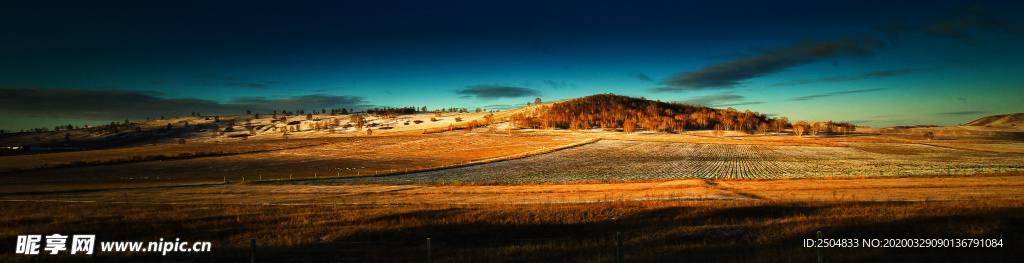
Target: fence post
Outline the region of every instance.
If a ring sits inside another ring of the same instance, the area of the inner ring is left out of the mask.
[[[617,263],[621,263],[623,262],[622,243],[622,234],[621,232],[617,232],[616,237],[617,241],[616,252]]]
[[[823,247],[818,245],[817,252],[818,263],[824,263],[824,256]],[[824,239],[821,231],[817,231],[817,238],[820,240]]]
[[[427,249],[428,263],[432,263],[432,255],[431,242],[431,238],[427,238]]]
[[[255,263],[255,259],[256,259],[255,255],[256,249],[256,242],[255,238],[251,238],[250,243],[251,253],[251,263]]]

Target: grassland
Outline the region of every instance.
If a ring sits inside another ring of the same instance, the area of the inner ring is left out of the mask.
[[[5,212],[0,218],[4,226],[0,239],[5,244],[13,244],[14,235],[29,233],[97,233],[101,241],[119,240],[144,241],[172,237],[209,241],[215,245],[212,253],[135,254],[111,253],[97,255],[99,262],[249,261],[248,241],[256,237],[258,244],[257,259],[261,262],[312,262],[335,261],[366,262],[422,262],[427,260],[426,239],[430,237],[433,262],[615,262],[615,232],[624,234],[623,253],[627,262],[671,262],[688,261],[711,262],[814,262],[817,250],[803,247],[803,239],[812,237],[819,230],[831,238],[994,238],[1006,241],[1003,248],[826,248],[828,262],[898,261],[903,262],[961,262],[966,259],[981,262],[1010,262],[1019,258],[1024,231],[1020,228],[1024,202],[1012,201],[892,202],[832,202],[798,203],[763,201],[648,201],[558,205],[500,205],[478,206],[451,205],[368,206],[303,205],[299,206],[233,205],[208,205],[61,203],[0,203]],[[34,262],[42,257],[49,262],[77,262],[90,260],[83,256],[35,256],[13,255],[9,245],[0,248],[0,260],[7,262]]]
[[[849,147],[706,144],[603,140],[596,143],[548,154],[489,164],[392,176],[334,179],[320,181],[334,183],[547,183],[561,182],[666,180],[692,178],[717,179],[761,179],[933,175],[945,175],[1024,170],[1024,162],[1020,155],[968,151],[914,144],[847,143]]]
[[[626,262],[814,262],[816,249],[803,247],[803,240],[822,230],[828,238],[984,238],[1004,240],[1002,248],[826,248],[829,262],[897,261],[906,262],[1005,262],[1020,258],[1024,249],[1024,174],[1020,174],[1024,156],[998,146],[1016,143],[987,138],[939,138],[927,141],[911,133],[860,132],[848,135],[791,136],[786,133],[761,135],[727,132],[721,138],[703,130],[682,133],[522,130],[509,134],[482,129],[421,134],[454,123],[450,114],[435,123],[401,125],[428,115],[386,120],[396,127],[370,136],[351,130],[329,133],[313,131],[296,132],[284,140],[280,134],[260,133],[246,140],[223,137],[193,138],[188,143],[57,153],[0,156],[0,262],[81,262],[89,257],[13,255],[15,236],[27,234],[97,234],[100,241],[150,241],[168,237],[213,242],[213,253],[148,254],[100,253],[97,262],[182,262],[249,261],[248,240],[256,237],[260,262],[426,262],[426,238],[431,238],[433,262],[615,262],[615,232],[623,232]]]
[[[222,183],[226,181],[285,179],[294,178],[337,177],[379,175],[442,166],[451,166],[476,161],[556,148],[586,140],[578,137],[564,136],[477,134],[452,133],[454,134],[290,139],[253,140],[225,143],[146,146],[118,149],[10,156],[0,157],[0,166],[9,168],[2,175],[4,179],[14,183],[0,185],[0,192],[12,192],[97,189],[125,187],[145,187],[190,184]]]
[[[1024,173],[1013,172],[963,176],[850,178],[844,179],[724,180],[691,179],[681,180],[628,182],[593,182],[508,185],[504,184],[395,185],[387,184],[363,184],[317,185],[264,183],[256,184],[230,184],[178,187],[123,188],[86,191],[15,193],[1,194],[0,200],[18,202],[126,203],[157,204],[190,204],[199,205],[222,204],[286,206],[304,205],[387,206],[402,206],[423,204],[440,205],[452,204],[467,205],[554,204],[674,200],[753,200],[786,202],[823,201],[879,202],[892,201],[991,200],[1024,200]]]

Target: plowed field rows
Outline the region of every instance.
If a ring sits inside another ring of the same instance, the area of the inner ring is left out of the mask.
[[[351,182],[386,183],[441,183],[450,182],[473,183],[514,183],[655,180],[687,178],[703,178],[768,179],[814,177],[840,177],[966,174],[985,172],[1016,171],[1024,169],[1024,156],[1016,154],[986,153],[912,144],[850,143],[850,147],[734,145],[603,140],[592,144],[541,155],[512,160],[467,167],[381,177],[346,178],[329,181],[342,183]]]

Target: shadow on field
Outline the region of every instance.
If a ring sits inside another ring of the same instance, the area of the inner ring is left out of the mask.
[[[137,189],[158,189],[181,188],[195,187],[206,186],[223,185],[223,183],[209,183],[205,184],[188,184],[172,185],[150,186],[130,187],[108,188],[85,189],[65,190],[43,191],[28,191],[22,192],[0,193],[0,196],[21,196],[42,195],[65,194],[91,193],[111,191],[114,190]]]
[[[824,248],[826,262],[1016,262],[1024,253],[1024,207],[1011,201],[935,202],[828,202],[780,203],[757,201],[701,201],[695,202],[634,202],[568,205],[402,206],[246,206],[230,205],[199,207],[127,204],[52,204],[47,208],[60,213],[30,215],[20,219],[6,218],[2,225],[17,226],[11,233],[96,233],[101,241],[144,241],[177,237],[193,241],[212,241],[214,251],[206,253],[100,253],[95,262],[249,262],[252,251],[249,247],[250,238],[256,238],[255,262],[428,262],[555,262],[616,262],[617,232],[622,232],[623,262],[817,262],[817,249],[803,246],[805,241],[821,230],[825,238],[841,240],[888,239],[978,238],[1002,240],[1002,248]],[[82,256],[14,255],[14,246],[0,246],[0,262],[84,262],[90,258]],[[3,207],[14,214],[38,210],[38,204],[2,203]],[[0,244],[15,243],[15,235],[0,236]]]
[[[674,207],[643,211],[631,215],[600,218],[578,223],[557,223],[559,219],[531,213],[500,215],[480,219],[479,209],[447,209],[420,211],[379,217],[365,223],[388,226],[381,230],[363,231],[327,242],[289,247],[267,248],[262,256],[275,261],[300,262],[341,261],[364,262],[422,262],[428,259],[427,237],[431,239],[428,252],[434,262],[615,262],[616,245],[615,232],[622,232],[624,259],[630,262],[816,262],[817,249],[804,247],[804,239],[813,238],[816,231],[821,230],[826,238],[841,239],[974,238],[1003,239],[1003,248],[824,248],[827,262],[1009,262],[1022,256],[1024,246],[1019,241],[1024,239],[1024,208],[1009,208],[984,212],[1001,216],[930,214],[895,220],[887,220],[892,208],[876,204],[864,204],[867,214],[829,214],[837,212],[835,208],[812,205],[785,206],[777,205],[715,209],[695,207]]]

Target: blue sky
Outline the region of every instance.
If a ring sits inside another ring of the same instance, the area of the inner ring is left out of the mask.
[[[332,108],[403,107],[512,109],[538,97],[550,101],[609,93],[754,111],[808,121],[836,120],[874,127],[921,124],[954,125],[987,115],[1024,112],[1024,37],[1023,4],[1018,1],[941,2],[837,1],[570,1],[551,3],[547,1],[373,1],[369,3],[224,1],[27,1],[0,7],[0,129],[14,130],[63,124],[83,125],[160,116],[185,116],[196,110],[206,115],[243,113],[247,109],[258,111]]]

